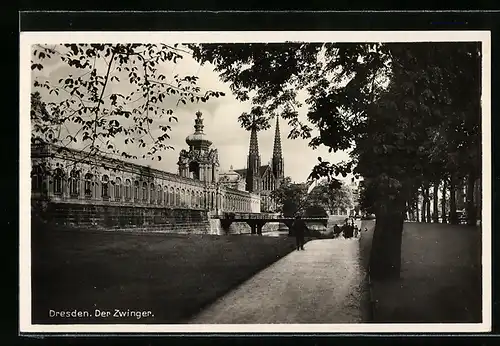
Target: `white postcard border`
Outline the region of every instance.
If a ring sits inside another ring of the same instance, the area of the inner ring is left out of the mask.
[[[20,149],[19,220],[20,224],[19,243],[19,327],[21,333],[201,333],[207,334],[216,333],[411,333],[475,333],[491,331],[491,228],[492,223],[491,203],[492,199],[491,192],[491,36],[489,31],[473,31],[457,30],[455,31],[254,31],[238,32],[234,31],[210,32],[77,32],[20,32]],[[132,324],[116,324],[40,325],[32,324],[31,313],[31,257],[30,200],[31,196],[30,161],[30,135],[31,45],[38,43],[51,44],[97,42],[116,43],[121,42],[162,43],[229,43],[286,42],[356,42],[482,42],[482,143],[483,147],[482,166],[482,253],[483,289],[483,322],[475,324],[322,324],[255,324],[249,325],[199,324],[152,324],[148,325]]]

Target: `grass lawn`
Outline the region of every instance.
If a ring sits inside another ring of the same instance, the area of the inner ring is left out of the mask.
[[[33,324],[54,323],[182,323],[227,292],[294,249],[294,238],[284,237],[179,235],[165,234],[138,234],[118,232],[33,230],[32,241],[32,262]],[[91,317],[74,318],[62,317],[49,317],[49,310],[60,311],[87,311]],[[113,316],[115,309],[122,311],[149,311],[151,315],[139,319],[134,316],[117,318]],[[95,309],[112,312],[111,316],[105,318],[95,316]]]
[[[481,323],[482,302],[481,269],[481,228],[461,225],[451,225],[416,223],[405,223],[403,232],[401,277],[399,280],[384,282],[373,281],[372,292],[375,301],[374,322],[384,323]],[[372,233],[372,229],[368,232],[364,232],[360,240],[361,252],[368,256]]]

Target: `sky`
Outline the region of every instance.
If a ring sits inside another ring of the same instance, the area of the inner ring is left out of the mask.
[[[168,150],[161,153],[162,157],[161,161],[140,158],[142,154],[133,146],[122,146],[129,154],[137,155],[139,159],[130,161],[135,163],[170,172],[177,173],[177,162],[180,149],[188,149],[185,139],[188,135],[194,132],[194,121],[197,111],[202,111],[204,122],[204,131],[208,138],[213,142],[212,147],[218,149],[219,155],[220,171],[228,171],[232,165],[234,169],[245,168],[249,146],[250,133],[242,128],[237,120],[238,116],[251,110],[251,103],[237,101],[231,92],[228,84],[221,82],[218,75],[214,70],[214,66],[209,64],[201,66],[187,54],[184,58],[176,63],[166,63],[158,67],[167,78],[172,78],[176,73],[180,76],[187,75],[195,75],[199,77],[198,84],[201,88],[202,92],[206,90],[216,90],[226,92],[224,97],[210,99],[205,103],[190,104],[177,106],[170,104],[164,104],[168,108],[174,107],[174,112],[178,119],[177,123],[164,123],[172,126],[171,136],[167,144],[173,146],[175,150]],[[328,149],[324,146],[314,150],[308,146],[308,140],[286,138],[292,128],[281,118],[280,126],[285,175],[291,177],[292,181],[299,182],[306,181],[319,156],[330,162],[336,162],[348,159],[347,152],[328,153]],[[32,72],[32,79],[47,80],[54,84],[69,74],[83,73],[73,70],[56,58],[50,61],[44,60],[44,70]],[[274,142],[275,124],[273,119],[271,128],[258,133],[258,141],[262,164],[266,164],[271,160]],[[113,83],[109,86],[111,92],[130,92],[129,82],[123,82]],[[44,101],[58,100],[58,98],[38,89],[41,93]],[[303,106],[299,111],[299,117],[307,122],[306,115],[307,109]],[[97,62],[96,67],[101,72],[107,65],[103,62]],[[122,145],[120,141],[116,141],[117,146]],[[72,147],[78,148],[78,143]],[[303,99],[307,96],[302,94]]]

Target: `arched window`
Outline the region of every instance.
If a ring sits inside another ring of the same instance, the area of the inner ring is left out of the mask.
[[[63,181],[64,175],[63,171],[59,168],[56,168],[54,172],[54,183],[53,187],[54,191],[54,194],[59,195],[61,195],[63,192]]]
[[[153,183],[151,183],[150,186],[150,203],[153,204],[155,203],[155,187]]]
[[[102,198],[105,199],[109,199],[110,195],[109,194],[109,178],[107,175],[103,175],[102,180]]]
[[[163,193],[161,185],[158,185],[157,192],[157,204],[160,205],[162,204],[163,197]]]
[[[115,183],[115,189],[114,187],[115,195],[115,200],[121,200],[121,187],[122,189],[121,182],[121,178],[117,177],[116,176]]]
[[[32,191],[35,192],[44,192],[43,184],[44,176],[43,171],[41,167],[37,165],[33,167],[31,175],[32,179]]]
[[[128,201],[131,199],[131,183],[130,179],[126,179],[125,186],[125,200]]]
[[[185,191],[183,188],[181,191],[181,205],[184,206],[186,205],[186,200],[187,200],[186,196]]]
[[[178,206],[180,205],[180,190],[178,187],[176,190],[175,203],[175,205]]]
[[[195,202],[195,192],[196,191],[192,190],[189,197],[190,197],[190,204],[192,208],[194,208],[196,203]]]
[[[135,181],[134,184],[134,201],[139,201],[139,181]]]
[[[92,197],[93,195],[92,190],[93,180],[93,176],[91,173],[87,173],[84,178],[84,193],[86,197]]]
[[[148,186],[146,182],[143,182],[142,191],[142,196],[143,202],[147,202],[148,200]]]
[[[185,202],[185,206],[189,208],[191,204],[191,193],[189,189],[186,189],[185,192],[184,200]]]
[[[169,201],[168,200],[168,186],[164,186],[164,204],[167,205],[168,205]]]
[[[70,196],[75,197],[79,196],[80,188],[79,186],[80,182],[80,172],[74,169],[70,172],[69,184]]]
[[[169,196],[170,194],[169,201],[170,205],[173,206],[175,205],[175,197],[174,188],[172,187],[170,188],[170,192]]]

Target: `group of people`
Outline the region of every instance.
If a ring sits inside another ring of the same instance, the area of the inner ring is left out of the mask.
[[[296,240],[296,249],[299,251],[304,250],[305,238],[305,234],[307,230],[306,224],[299,214],[297,215],[293,223],[293,232],[295,236]],[[357,238],[360,232],[360,230],[357,225],[354,224],[354,220],[346,218],[344,225],[340,228],[336,223],[333,229],[334,237],[339,237],[342,233],[345,238],[350,238],[354,237]]]
[[[354,220],[349,221],[348,217],[345,221],[344,226],[343,224],[341,228],[336,224],[335,223],[333,231],[334,237],[339,237],[342,233],[345,239],[346,238],[358,237],[360,231],[357,225],[354,224]]]

